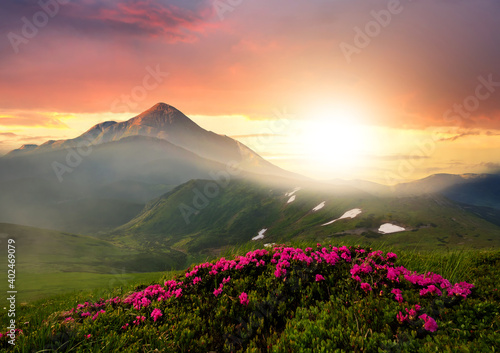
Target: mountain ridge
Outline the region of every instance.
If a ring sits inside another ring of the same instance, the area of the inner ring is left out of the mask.
[[[107,121],[95,125],[79,136],[72,139],[62,140],[50,140],[38,146],[30,148],[13,150],[3,157],[7,159],[21,156],[65,149],[86,148],[120,140],[132,136],[146,136],[161,139],[183,148],[204,158],[221,163],[237,163],[241,169],[259,174],[264,174],[302,178],[300,175],[287,171],[268,162],[254,151],[240,142],[227,136],[218,134],[204,129],[176,108],[165,103],[158,103],[145,111],[123,122]]]

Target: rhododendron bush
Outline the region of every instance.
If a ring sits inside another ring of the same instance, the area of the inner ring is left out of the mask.
[[[153,284],[122,296],[82,303],[47,320],[46,324],[67,335],[67,340],[63,344],[75,351],[89,351],[106,343],[106,347],[119,347],[123,351],[149,351],[154,348],[169,352],[207,352],[260,351],[264,352],[331,351],[337,349],[345,351],[420,351],[426,347],[432,352],[441,344],[452,348],[453,338],[448,335],[454,325],[460,326],[457,317],[471,320],[467,313],[467,302],[476,289],[474,284],[463,282],[453,283],[435,272],[418,273],[397,264],[397,254],[355,247],[318,246],[314,248],[300,248],[277,246],[272,249],[252,251],[243,256],[200,264],[188,269],[185,273],[160,283]],[[492,311],[486,306],[480,310]],[[496,332],[492,340],[499,338]]]

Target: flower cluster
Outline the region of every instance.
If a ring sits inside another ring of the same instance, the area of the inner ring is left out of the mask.
[[[283,246],[276,246],[271,250],[262,249],[256,250],[230,260],[223,258],[213,262],[202,263],[187,270],[181,278],[176,277],[161,284],[150,285],[143,290],[129,294],[124,298],[117,297],[106,300],[102,299],[95,303],[82,303],[65,313],[66,318],[64,322],[81,321],[89,319],[95,320],[100,316],[106,314],[105,307],[123,306],[127,310],[131,310],[136,319],[122,326],[123,331],[151,319],[154,324],[164,315],[166,306],[178,301],[189,300],[191,296],[209,292],[213,294],[206,300],[216,302],[226,297],[236,301],[234,292],[239,293],[240,311],[252,306],[259,301],[248,287],[238,288],[238,280],[244,271],[251,271],[268,276],[270,281],[281,283],[288,281],[287,276],[292,275],[295,268],[307,269],[308,277],[304,277],[306,287],[316,282],[315,288],[332,288],[341,277],[353,284],[353,290],[359,290],[360,295],[373,297],[375,293],[384,298],[385,293],[390,293],[387,297],[394,300],[400,305],[407,305],[405,298],[411,298],[406,291],[412,290],[418,293],[423,300],[431,300],[442,296],[466,298],[475,286],[464,281],[453,285],[441,276],[430,272],[422,274],[410,271],[402,266],[396,267],[394,263],[398,256],[393,253],[387,253],[343,246],[338,248],[333,246],[323,247],[319,243],[316,249],[310,248],[303,249]],[[395,316],[395,321],[400,324],[423,325],[424,329],[430,332],[437,331],[437,323],[421,305],[416,304],[410,309],[402,309]],[[337,275],[332,275],[334,269],[340,269]],[[251,295],[253,299],[251,304],[249,299]]]
[[[242,292],[239,297],[240,301],[241,304],[245,306],[247,306],[249,303],[248,297],[247,293],[243,292]]]

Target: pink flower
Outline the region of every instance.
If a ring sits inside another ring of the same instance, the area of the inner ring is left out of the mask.
[[[200,282],[202,281],[200,277],[195,277],[193,280],[193,285],[195,285]]]
[[[365,291],[366,292],[368,292],[372,290],[371,286],[367,283],[361,283],[361,289]]]
[[[126,330],[128,328],[129,324],[127,322],[126,324],[122,326],[122,329]]]
[[[441,297],[442,293],[435,285],[429,285],[428,288],[424,289],[423,288],[420,292],[420,295],[423,296],[429,293],[431,294],[435,294]]]
[[[402,293],[400,289],[395,288],[391,290],[391,293],[395,295],[395,300],[399,302],[399,303],[403,302],[404,299],[403,298]]]
[[[249,304],[248,295],[244,292],[242,292],[239,297],[240,301],[240,305],[241,303],[242,305],[247,306]]]
[[[351,261],[351,257],[350,254],[346,253],[348,252],[344,252],[341,254],[341,258],[343,258],[346,262],[350,262]]]
[[[454,296],[452,295],[461,296],[465,299],[470,293],[471,295],[471,290],[475,286],[466,282],[459,282],[461,283],[456,283],[453,287],[448,289],[448,296]]]
[[[436,321],[432,318],[428,316],[425,314],[422,315],[418,317],[424,320],[424,326],[423,326],[427,331],[434,332],[436,331],[438,327]]]
[[[217,289],[214,289],[213,293],[216,297],[222,293],[223,289],[221,288]]]
[[[156,308],[152,311],[151,316],[152,317],[154,322],[156,322],[158,318],[162,316],[163,315],[160,309]]]
[[[99,315],[105,313],[105,311],[103,310],[101,310],[97,312],[92,318],[93,321],[95,321]]]
[[[394,281],[399,282],[399,271],[393,268],[388,268],[387,271],[387,278]]]
[[[315,281],[316,279],[316,282],[322,281],[326,279],[320,274],[316,274]]]
[[[223,279],[223,284],[225,284],[229,282],[231,278],[230,277],[229,275],[228,277]]]
[[[398,315],[397,313],[397,318],[398,322],[403,323],[408,320],[408,315],[403,315],[401,311],[399,311]]]
[[[386,260],[395,260],[397,259],[397,255],[395,253],[389,252],[386,257]]]
[[[405,309],[408,314],[409,315],[411,320],[412,320],[417,316],[417,312],[413,309],[409,309],[407,308]]]
[[[93,335],[89,334],[85,336],[87,338],[85,339],[90,339],[92,336]]]
[[[142,322],[146,321],[145,320],[145,317],[143,316],[136,316],[136,320],[133,321],[133,324],[138,325]]]

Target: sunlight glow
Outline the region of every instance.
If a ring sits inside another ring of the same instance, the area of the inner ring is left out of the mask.
[[[300,136],[301,144],[305,149],[305,153],[309,161],[318,163],[319,162],[329,168],[350,168],[355,167],[363,163],[364,158],[370,153],[370,149],[373,145],[373,140],[368,128],[364,123],[366,118],[362,109],[351,106],[339,106],[332,108],[324,108],[316,110],[305,124],[302,135]]]

